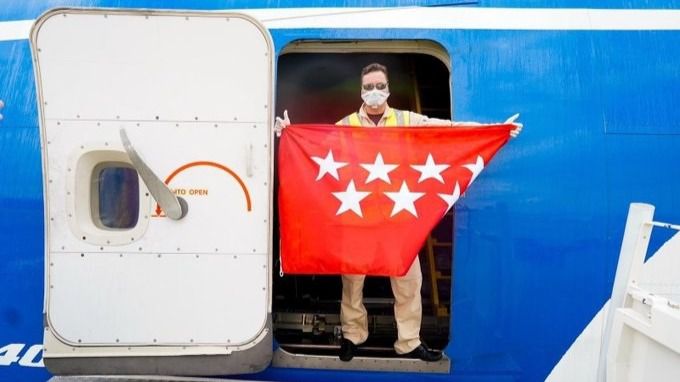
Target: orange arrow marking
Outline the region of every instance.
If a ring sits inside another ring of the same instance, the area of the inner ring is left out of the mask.
[[[202,166],[208,166],[217,168],[226,172],[232,176],[240,185],[244,193],[246,200],[247,211],[252,211],[251,199],[247,187],[241,178],[232,170],[225,166],[215,162],[205,161],[198,161],[194,162],[188,163],[178,168],[174,171],[166,178],[165,183],[167,185],[169,185],[170,181],[177,175],[183,171],[193,167]],[[161,216],[161,208],[157,203],[155,211],[157,216]]]

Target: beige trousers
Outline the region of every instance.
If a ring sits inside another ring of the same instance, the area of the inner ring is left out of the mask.
[[[394,314],[397,325],[398,337],[394,345],[395,351],[399,354],[404,354],[410,352],[420,345],[420,331],[422,315],[421,289],[422,283],[422,275],[419,261],[417,257],[406,274],[401,277],[389,277],[395,301],[394,306]],[[365,275],[342,275],[342,282],[343,286],[340,317],[342,326],[343,337],[357,345],[365,342],[368,336],[368,327],[367,312],[363,302],[363,290]]]

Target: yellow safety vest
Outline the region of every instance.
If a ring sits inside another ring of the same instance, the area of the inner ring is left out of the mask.
[[[386,117],[384,126],[389,127],[402,126],[406,126],[410,124],[410,112],[391,108],[389,108],[387,117]],[[360,116],[358,112],[354,112],[337,123],[341,125],[356,126],[362,126]]]

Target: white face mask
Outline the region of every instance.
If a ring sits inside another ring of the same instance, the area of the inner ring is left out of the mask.
[[[362,91],[361,96],[363,100],[368,106],[375,107],[381,105],[385,103],[390,94],[387,90],[382,90],[374,89],[369,91]]]

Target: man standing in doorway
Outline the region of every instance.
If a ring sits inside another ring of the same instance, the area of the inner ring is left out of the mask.
[[[478,124],[473,122],[460,122],[431,118],[414,112],[399,110],[389,107],[386,100],[390,96],[387,67],[374,62],[361,70],[361,96],[364,102],[358,111],[346,116],[335,124],[339,125],[369,127],[422,126],[451,126],[464,125],[468,126]],[[397,354],[432,362],[440,360],[442,356],[441,352],[430,350],[421,342],[420,333],[422,314],[422,305],[421,296],[422,276],[420,263],[417,257],[406,274],[400,277],[389,277],[394,297],[394,314],[397,325],[398,337],[393,346]],[[368,316],[363,301],[363,290],[365,275],[342,275],[342,295],[340,316],[343,336],[339,358],[343,361],[350,361],[354,356],[358,347],[368,339]],[[278,135],[290,122],[286,111],[283,118],[277,118],[276,131]],[[516,128],[509,133],[515,138],[522,129],[522,124],[515,124]]]

